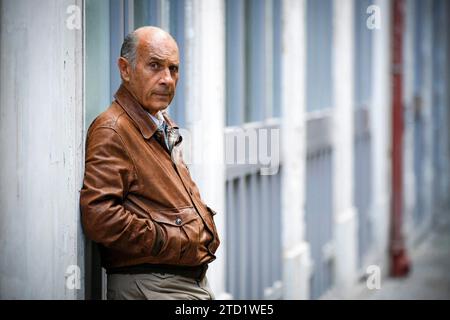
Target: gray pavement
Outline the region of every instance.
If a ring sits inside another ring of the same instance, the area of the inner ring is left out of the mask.
[[[434,300],[450,299],[450,211],[445,215],[440,217],[428,237],[409,254],[412,264],[412,268],[410,274],[404,278],[383,278],[381,281],[381,289],[368,290],[364,283],[359,285],[348,298],[353,299],[386,300],[396,299],[403,300],[417,299]]]

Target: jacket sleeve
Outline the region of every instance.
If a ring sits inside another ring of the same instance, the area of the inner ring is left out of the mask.
[[[86,151],[85,172],[83,185],[80,195],[81,218],[85,234],[92,240],[101,244],[106,247],[123,252],[129,255],[137,256],[154,255],[158,254],[162,246],[162,231],[149,219],[138,218],[123,207],[123,202],[134,179],[135,175],[134,165],[119,135],[114,129],[107,127],[97,127],[89,133],[86,145]]]

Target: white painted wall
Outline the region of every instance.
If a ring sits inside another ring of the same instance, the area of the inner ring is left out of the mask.
[[[334,152],[333,175],[334,241],[335,283],[337,291],[344,295],[346,291],[350,289],[355,280],[357,272],[357,233],[358,223],[353,200],[353,169],[354,163],[353,159],[354,145],[353,121],[354,109],[354,59],[353,55],[354,49],[354,39],[353,35],[354,23],[354,0],[334,0],[333,5],[333,95],[334,100],[333,119]]]
[[[372,73],[373,93],[373,110],[371,119],[372,137],[372,156],[373,170],[374,174],[372,179],[373,205],[371,209],[371,213],[373,224],[375,255],[377,258],[375,262],[382,268],[382,274],[388,273],[388,236],[390,213],[390,197],[391,189],[390,180],[391,174],[390,153],[391,143],[390,139],[391,135],[391,83],[390,72],[391,54],[390,50],[391,32],[391,11],[390,7],[391,3],[389,0],[378,0],[374,3],[380,8],[381,18],[381,28],[374,33],[373,42],[373,56],[374,60]]]
[[[81,9],[81,1],[53,0],[32,1],[22,0],[13,1],[1,0],[0,5],[0,51],[1,55],[0,106],[0,299],[71,299],[83,297],[83,289],[71,290],[66,287],[65,273],[69,265],[79,265],[83,274],[83,239],[79,226],[78,192],[81,185],[83,157],[82,137],[83,123],[82,94],[82,35],[80,30],[69,30],[66,26],[66,21],[72,15],[65,13],[69,5],[78,4]]]
[[[305,214],[305,192],[306,178],[305,174],[306,160],[306,119],[305,115],[306,105],[306,29],[306,0],[284,0],[282,4],[282,44],[283,48],[282,55],[282,109],[281,132],[283,168],[281,181],[282,189],[282,203],[283,295],[283,299],[308,299],[311,268],[309,245],[305,240],[306,235]]]
[[[214,217],[221,239],[221,244],[216,254],[217,258],[210,266],[207,275],[217,299],[226,299],[231,297],[225,291],[225,249],[226,243],[225,220],[225,177],[224,154],[225,102],[225,6],[223,0],[186,0],[186,7],[186,97],[186,122],[192,141],[192,149],[190,170],[193,177],[198,184],[203,200],[219,213]]]

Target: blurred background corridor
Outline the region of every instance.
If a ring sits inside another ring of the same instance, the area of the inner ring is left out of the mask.
[[[108,107],[121,82],[116,63],[124,36],[142,25],[157,25],[170,32],[179,43],[181,64],[177,92],[168,112],[185,131],[189,141],[190,171],[205,201],[219,213],[215,217],[222,243],[207,276],[218,299],[450,299],[450,7],[450,0],[15,0],[0,0],[0,299],[106,299],[106,276],[100,265],[97,245],[87,240],[80,225],[79,194],[83,178],[85,134],[92,120]],[[234,152],[243,144],[245,152],[236,158]]]

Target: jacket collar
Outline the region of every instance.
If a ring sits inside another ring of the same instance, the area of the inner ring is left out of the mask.
[[[145,139],[149,139],[156,132],[157,128],[156,124],[152,120],[147,112],[139,103],[123,84],[122,84],[114,96],[117,102],[125,111],[139,129],[141,133]],[[170,118],[164,109],[161,113],[168,125],[173,128],[178,128],[177,124]]]

